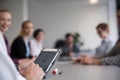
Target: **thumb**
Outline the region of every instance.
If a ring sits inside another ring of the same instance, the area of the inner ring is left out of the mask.
[[[31,64],[29,63],[35,63],[33,62],[37,59],[34,57],[27,63]]]

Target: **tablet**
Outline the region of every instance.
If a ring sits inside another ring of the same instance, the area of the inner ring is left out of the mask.
[[[41,51],[41,52],[35,61],[35,63],[39,65],[43,70],[46,74],[47,74],[50,69],[58,58],[59,58],[60,54],[60,49],[45,49]]]

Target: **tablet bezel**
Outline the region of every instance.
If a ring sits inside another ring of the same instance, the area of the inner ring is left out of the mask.
[[[39,55],[36,59],[35,61],[39,58],[40,54],[45,54],[44,53],[45,52],[50,52],[50,54],[53,54],[51,52],[56,52],[56,54],[53,58],[45,71],[46,75],[48,73],[51,68],[58,59],[60,55],[60,51],[62,50],[59,49],[43,49]],[[34,62],[37,64],[40,64],[38,63]],[[43,52],[43,53],[42,53],[42,52]]]

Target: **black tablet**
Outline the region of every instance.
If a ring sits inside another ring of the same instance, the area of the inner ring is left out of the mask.
[[[59,57],[60,55],[60,51],[61,53],[60,49],[45,49],[41,51],[41,52],[35,61],[35,63],[39,65],[43,70],[46,74],[47,74],[50,69],[55,62]]]

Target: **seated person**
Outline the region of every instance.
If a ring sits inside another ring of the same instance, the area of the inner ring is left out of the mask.
[[[105,23],[100,23],[96,28],[98,34],[101,39],[102,39],[101,44],[100,46],[96,48],[96,52],[95,57],[97,57],[101,56],[105,54],[111,50],[113,48],[114,44],[113,40],[109,37],[109,29],[107,24]]]
[[[74,36],[70,33],[68,33],[68,35],[67,33],[65,37],[66,39],[64,46],[62,48],[62,55],[60,56],[68,56],[72,57],[76,55],[74,54],[79,54],[80,53],[80,49],[78,45],[75,43],[74,42]]]
[[[11,49],[11,57],[15,59],[18,59],[17,63],[16,61],[15,64],[25,63],[23,62],[29,61],[29,60],[32,56],[31,57],[30,43],[30,36],[32,35],[33,31],[33,25],[31,21],[24,21],[22,24],[21,31],[20,35],[16,38],[15,39],[12,44]]]
[[[36,29],[33,34],[33,39],[30,41],[31,45],[31,55],[34,56],[38,56],[41,51],[43,48],[42,41],[43,43],[44,35],[44,31],[41,29]]]
[[[96,65],[113,65],[120,66],[120,38],[116,43],[114,47],[107,53],[101,56],[97,57],[92,57],[86,56],[84,55],[74,61],[75,63],[79,62],[83,64]]]

